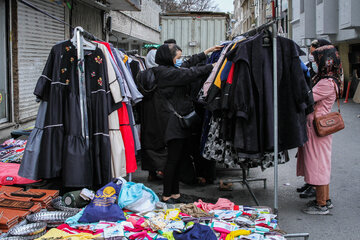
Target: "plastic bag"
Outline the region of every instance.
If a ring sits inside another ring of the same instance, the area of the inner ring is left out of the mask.
[[[131,211],[136,212],[142,212],[153,211],[155,208],[155,204],[160,201],[159,200],[156,194],[150,189],[146,187],[142,184],[130,182],[124,184],[121,190],[121,191],[118,204],[121,208],[125,208]]]
[[[100,220],[116,222],[122,220],[126,220],[123,213],[122,209],[115,203],[119,195],[121,189],[122,183],[120,180],[116,180],[118,183],[111,182],[106,185],[97,191],[95,197],[91,202],[85,209],[83,214],[79,220],[80,223],[90,223],[99,222]]]

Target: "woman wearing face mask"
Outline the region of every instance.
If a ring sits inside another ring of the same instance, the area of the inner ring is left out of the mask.
[[[314,100],[316,103],[314,112],[307,116],[307,130],[308,140],[303,147],[298,148],[297,176],[304,176],[305,182],[316,187],[316,200],[309,202],[303,211],[308,214],[317,214],[321,215],[330,213],[329,211],[333,206],[329,196],[329,186],[331,170],[331,162],[332,136],[318,137],[315,131],[313,123],[315,111],[319,117],[329,113],[336,99],[339,90],[341,67],[340,59],[336,48],[331,45],[316,48],[312,53],[314,60],[311,64],[316,76],[313,83],[314,85],[312,89]]]
[[[316,74],[313,69],[311,65],[311,64],[314,60],[313,59],[313,54],[312,56],[313,51],[314,51],[318,48],[324,46],[331,45],[331,43],[325,39],[316,39],[311,42],[311,43],[309,51],[310,51],[309,56],[309,61],[308,66],[310,71],[310,75],[312,79]]]
[[[311,42],[311,44],[309,50],[309,61],[306,65],[309,71],[310,75],[309,77],[306,77],[307,85],[308,83],[309,88],[313,88],[314,77],[318,78],[317,77],[316,74],[313,69],[312,64],[314,62],[314,58],[312,54],[317,48],[324,46],[330,45],[332,44],[328,41],[324,39],[316,39]],[[305,183],[302,187],[298,188],[297,187],[297,192],[301,193],[299,194],[300,198],[311,198],[316,196],[316,192],[314,187],[307,183]],[[306,114],[313,112],[313,108],[312,106],[307,109],[306,110]]]
[[[194,110],[194,106],[191,98],[189,95],[189,85],[194,81],[196,81],[202,77],[208,75],[212,71],[213,65],[210,64],[202,66],[186,68],[180,67],[176,67],[177,59],[181,58],[181,49],[175,44],[164,44],[158,48],[155,59],[155,62],[160,66],[153,68],[153,70],[158,87],[157,92],[159,98],[163,99],[162,104],[157,105],[157,113],[159,113],[162,128],[160,133],[167,144],[168,156],[164,172],[163,194],[162,201],[169,203],[180,202],[185,201],[180,197],[179,184],[179,167],[186,151],[185,146],[187,140],[191,134],[191,130],[181,126],[179,117],[175,114],[185,116]]]

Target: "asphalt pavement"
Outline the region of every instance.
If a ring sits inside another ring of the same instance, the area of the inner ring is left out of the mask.
[[[325,216],[309,215],[302,213],[301,210],[309,199],[300,199],[296,189],[304,184],[302,177],[296,177],[296,149],[290,151],[290,162],[283,165],[279,165],[279,173],[278,177],[279,181],[278,196],[279,206],[278,211],[280,228],[288,233],[309,233],[312,240],[336,240],[340,239],[353,240],[360,240],[360,229],[359,225],[360,221],[360,104],[355,104],[351,100],[346,104],[341,104],[341,113],[345,122],[345,129],[333,135],[332,158],[332,173],[330,187],[330,196],[335,207],[330,210],[330,214]],[[223,196],[240,205],[255,205],[254,201],[244,185],[240,183],[234,183],[232,191],[223,192],[218,189],[218,184],[208,185],[204,187],[196,186],[190,186],[181,184],[181,192],[196,198],[216,199]],[[250,178],[267,178],[267,188],[264,190],[262,182],[251,182],[250,185],[259,201],[260,205],[274,207],[274,172],[272,167],[262,172],[260,168],[250,170]],[[133,176],[134,182],[141,182],[150,187],[157,193],[161,193],[162,189],[161,181],[155,182],[147,182],[147,172],[139,170]],[[219,172],[218,177],[222,179],[232,178],[233,179],[241,176],[241,171],[234,171],[230,172]],[[304,239],[302,238],[292,238],[295,239]]]

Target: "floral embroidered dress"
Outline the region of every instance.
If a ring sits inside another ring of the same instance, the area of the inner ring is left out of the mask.
[[[69,40],[53,46],[42,74],[37,83],[34,93],[38,98],[47,103],[44,126],[41,132],[42,137],[37,140],[41,147],[39,154],[29,154],[30,149],[26,148],[24,157],[19,174],[26,171],[30,166],[35,164],[38,166],[37,173],[32,174],[26,173],[33,179],[47,179],[61,176],[64,186],[69,187],[100,186],[105,184],[111,180],[111,156],[108,121],[108,116],[111,110],[111,100],[106,65],[102,51],[98,47],[93,51],[85,51],[85,71],[86,97],[90,146],[88,150],[82,133],[82,123],[80,109],[79,84],[77,66],[77,54],[75,46]]]

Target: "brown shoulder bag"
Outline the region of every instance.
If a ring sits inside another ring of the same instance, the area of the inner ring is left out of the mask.
[[[316,114],[317,106],[315,106],[314,113],[314,127],[318,137],[324,137],[339,131],[345,128],[344,122],[342,117],[340,113],[340,105],[337,91],[335,86],[334,84],[334,88],[336,95],[338,107],[338,112],[331,112],[322,116],[317,117]]]

